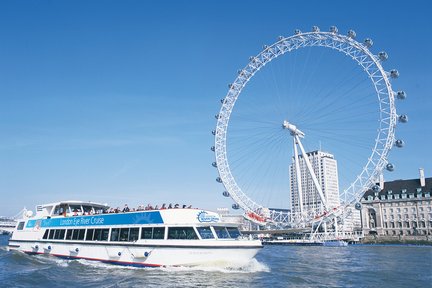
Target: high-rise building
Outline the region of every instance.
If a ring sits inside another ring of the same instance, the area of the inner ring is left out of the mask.
[[[327,209],[331,209],[340,205],[339,190],[338,175],[337,162],[332,154],[320,151],[315,151],[311,152],[307,152],[306,154],[311,164],[313,170],[322,189],[323,195],[327,204]],[[303,212],[314,210],[320,212],[324,212],[324,208],[320,197],[308,169],[303,155],[299,155],[299,164],[301,180],[301,186],[302,204]],[[294,156],[293,161],[290,167],[290,178],[291,200],[291,211],[294,213],[300,212],[299,193],[298,189],[296,168]]]

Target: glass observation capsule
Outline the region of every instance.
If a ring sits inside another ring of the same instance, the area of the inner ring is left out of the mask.
[[[217,164],[218,163],[214,162],[212,164],[213,167],[217,168]]]
[[[362,207],[361,203],[357,202],[355,205],[355,209],[357,210],[360,210]]]
[[[214,130],[212,130],[212,135],[216,135],[216,131]]]
[[[399,118],[398,117],[400,123],[407,123],[408,121],[408,116],[404,114],[402,115],[400,115]]]
[[[221,194],[225,197],[229,197],[230,195],[228,191],[225,191]]]
[[[396,94],[397,99],[403,100],[406,99],[407,95],[405,91],[398,91]]]
[[[373,43],[372,39],[368,38],[367,37],[364,41],[364,45],[368,48],[372,47]]]
[[[320,32],[320,30],[318,26],[313,26],[312,28],[312,32]]]
[[[215,150],[215,146],[213,146],[209,149],[212,149],[210,150],[214,152]]]
[[[219,177],[217,177],[216,180],[218,183],[222,183],[222,179]]]
[[[398,78],[399,77],[399,73],[398,70],[394,69],[393,68],[390,72],[390,77],[394,79]]]
[[[347,34],[348,37],[351,38],[355,38],[356,36],[356,32],[353,30],[349,30]]]
[[[330,32],[333,33],[338,33],[338,28],[335,26],[331,26],[330,28]]]
[[[375,192],[379,192],[381,189],[379,185],[374,185],[372,188],[373,191]]]
[[[404,146],[405,144],[403,140],[398,139],[398,140],[395,141],[395,146],[400,148]]]
[[[386,61],[388,58],[388,54],[386,52],[382,51],[378,53],[378,57],[380,61]]]
[[[240,208],[241,207],[237,204],[233,204],[232,207],[232,208],[236,210]]]
[[[298,29],[295,29],[294,34],[297,35],[301,33],[302,32]]]
[[[389,162],[386,166],[386,169],[391,172],[392,171],[394,171],[394,165],[390,163]]]

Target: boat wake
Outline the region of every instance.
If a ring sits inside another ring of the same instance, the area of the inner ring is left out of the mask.
[[[246,264],[242,264],[228,263],[224,262],[199,265],[195,266],[172,266],[160,268],[163,270],[171,272],[192,271],[216,272],[227,273],[251,273],[266,272],[270,272],[270,268],[266,265],[262,263],[255,259],[251,259],[253,260]]]

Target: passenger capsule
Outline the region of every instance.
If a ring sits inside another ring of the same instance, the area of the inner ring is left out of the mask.
[[[218,183],[222,183],[222,179],[219,177],[217,177],[216,180]]]
[[[399,148],[402,148],[405,144],[403,140],[398,139],[398,140],[395,141],[395,146]]]
[[[313,26],[312,28],[312,32],[320,32],[320,30],[318,26]]]
[[[268,45],[263,45],[263,50],[267,49],[268,47]]]
[[[283,36],[279,36],[278,39],[279,41],[284,39],[284,37]]]
[[[374,185],[372,188],[373,191],[375,192],[379,192],[381,189],[379,185]]]
[[[400,115],[399,118],[398,117],[400,123],[407,123],[408,121],[408,116],[404,114],[402,115]]]
[[[330,28],[330,32],[333,33],[338,33],[338,28],[335,26],[331,26]]]
[[[364,41],[364,45],[368,48],[372,47],[373,43],[372,39],[368,38],[367,37]]]
[[[230,88],[230,90],[233,86],[234,85],[230,83],[229,85],[228,83],[228,88]]]
[[[294,34],[296,35],[298,35],[302,32],[298,29],[295,29]]]
[[[378,57],[380,61],[386,61],[388,58],[388,54],[386,52],[382,51],[378,53]]]
[[[243,73],[243,70],[239,70],[236,72],[240,75],[244,74]]]
[[[226,103],[226,99],[224,98],[219,101],[223,104]]]
[[[215,146],[212,146],[211,148],[211,152],[212,150],[214,153],[215,149]]]
[[[354,38],[356,37],[356,32],[353,30],[349,30],[347,34],[348,37],[353,39]]]
[[[213,167],[217,168],[217,164],[218,163],[214,162],[212,164]]]
[[[389,162],[386,166],[386,169],[391,172],[394,171],[394,165],[390,163]]]
[[[406,99],[407,95],[404,91],[398,91],[396,95],[398,97],[396,98],[402,100]]]
[[[229,197],[230,195],[228,191],[225,191],[221,194],[225,197]]]
[[[240,208],[241,207],[237,204],[233,204],[232,207],[232,208],[236,210]]]
[[[362,206],[361,203],[357,202],[355,205],[355,209],[357,210],[361,210]]]
[[[250,56],[249,59],[251,61],[255,59],[255,57],[254,56]]]
[[[216,135],[216,131],[214,130],[212,130],[212,135]]]
[[[393,68],[390,72],[390,77],[394,79],[398,78],[399,77],[399,73],[398,70],[394,69]]]
[[[217,114],[215,116],[216,119],[219,119],[221,117],[219,116],[221,115]]]

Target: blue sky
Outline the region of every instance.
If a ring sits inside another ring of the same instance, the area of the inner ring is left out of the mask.
[[[207,1],[0,1],[0,161],[0,214],[13,215],[25,206],[33,209],[34,205],[64,199],[75,199],[105,202],[114,206],[171,203],[192,204],[196,207],[212,209],[231,206],[232,202],[220,195],[224,188],[214,181],[218,172],[210,165],[214,160],[209,147],[213,145],[214,116],[220,108],[220,100],[227,92],[227,84],[235,79],[237,71],[247,64],[249,56],[259,53],[263,45],[273,43],[279,35],[291,35],[296,27],[307,32],[315,24],[325,30],[335,24],[343,34],[350,29],[356,30],[359,40],[370,36],[374,41],[373,51],[386,50],[390,57],[384,66],[388,69],[397,68],[401,74],[395,88],[408,92],[408,98],[398,106],[398,112],[408,114],[410,122],[397,130],[397,136],[406,142],[406,148],[391,151],[390,161],[396,165],[396,172],[384,174],[387,180],[417,178],[419,166],[424,168],[427,177],[432,176],[432,131],[430,85],[432,78],[431,62],[430,17],[431,5],[426,1],[363,1],[353,4],[341,1]]]

